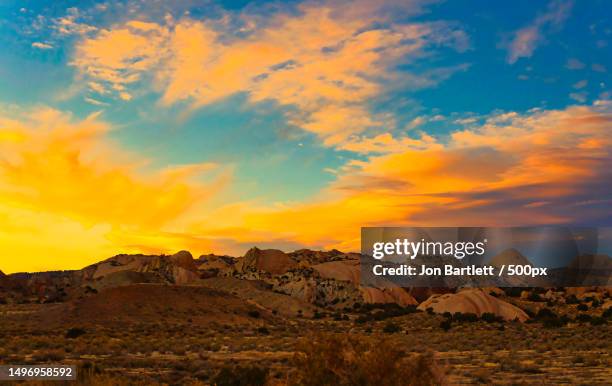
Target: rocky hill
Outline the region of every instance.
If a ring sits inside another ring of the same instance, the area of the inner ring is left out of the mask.
[[[241,272],[256,271],[263,271],[274,275],[283,274],[289,270],[289,269],[297,267],[297,262],[282,251],[275,249],[269,249],[261,250],[255,247],[249,250],[242,259],[240,259],[236,265],[236,269]]]
[[[528,315],[524,311],[517,307],[504,301],[490,295],[481,289],[466,289],[454,294],[433,295],[427,300],[420,304],[417,308],[423,311],[430,309],[435,313],[442,314],[448,312],[452,314],[459,312],[463,314],[470,313],[480,316],[485,313],[490,313],[498,316],[508,321],[517,320],[522,322],[528,319]]]
[[[98,306],[105,309],[113,299],[123,299],[120,294],[125,291],[139,299],[151,295],[165,301],[166,297],[157,294],[172,288],[207,288],[216,292],[215,302],[226,295],[229,303],[239,301],[264,311],[288,317],[303,316],[308,317],[327,310],[334,312],[350,309],[366,304],[394,304],[404,307],[421,304],[420,309],[432,307],[436,313],[450,311],[479,313],[490,312],[506,318],[524,320],[524,316],[509,304],[478,291],[441,294],[454,291],[447,288],[403,288],[392,283],[382,282],[375,286],[364,286],[361,280],[360,254],[337,251],[315,251],[303,249],[288,253],[279,250],[251,248],[243,257],[208,254],[195,259],[188,251],[181,251],[173,255],[118,255],[76,271],[13,274],[0,278],[0,300],[11,303],[70,303],[70,315],[80,315],[78,309],[89,310]],[[507,253],[496,259],[502,261],[524,261],[515,253]],[[127,306],[117,310],[130,316],[137,311]],[[154,306],[145,305],[142,311],[155,310]],[[184,290],[186,294],[198,291]]]
[[[181,251],[173,255],[167,256],[163,255],[159,256],[153,255],[118,255],[87,267],[81,270],[81,281],[89,283],[95,287],[106,287],[108,279],[120,272],[136,272],[144,275],[140,276],[154,282],[165,282],[169,284],[186,284],[199,280],[198,269],[191,254],[187,251]],[[130,284],[129,280],[123,284]],[[126,275],[125,279],[130,279]]]
[[[126,286],[104,289],[94,296],[88,296],[62,304],[46,315],[47,323],[55,323],[60,326],[77,324],[84,325],[91,323],[102,323],[106,325],[110,323],[143,323],[155,321],[162,322],[188,322],[200,324],[209,324],[213,323],[237,325],[253,323],[254,317],[249,315],[257,315],[256,319],[274,320],[272,313],[262,310],[258,307],[224,291],[217,290],[199,286],[174,286],[155,284],[132,284]]]

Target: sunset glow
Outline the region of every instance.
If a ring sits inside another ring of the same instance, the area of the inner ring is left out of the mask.
[[[612,225],[612,104],[610,100],[612,28],[606,3],[590,3],[555,1],[508,10],[491,2],[481,16],[470,15],[451,2],[414,1],[351,2],[350,12],[340,11],[345,1],[310,1],[240,6],[218,3],[114,1],[106,2],[35,2],[10,1],[0,6],[0,37],[3,47],[0,60],[0,269],[5,273],[79,268],[123,252],[172,253],[185,248],[195,255],[214,252],[241,255],[253,245],[290,250],[306,247],[358,251],[361,226],[512,226],[544,224]]]

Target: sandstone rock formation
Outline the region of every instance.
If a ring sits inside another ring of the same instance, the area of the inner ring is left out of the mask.
[[[404,307],[411,305],[417,305],[418,303],[411,295],[402,288],[398,287],[390,287],[381,289],[369,287],[362,287],[359,287],[363,297],[364,303],[394,303]]]
[[[490,295],[481,289],[466,289],[454,294],[433,295],[427,300],[419,305],[418,309],[425,311],[430,308],[436,313],[441,314],[447,312],[452,314],[457,312],[466,313],[472,313],[479,316],[485,313],[492,313],[508,321],[517,320],[523,322],[529,318],[524,311],[513,305]]]
[[[328,279],[332,279],[344,281],[348,281],[356,285],[360,283],[360,264],[359,260],[345,260],[343,261],[334,261],[313,265],[312,268],[322,277]]]
[[[349,282],[354,286],[358,287],[363,299],[363,303],[395,303],[402,306],[414,305],[419,304],[407,291],[400,287],[388,283],[388,285],[382,288],[378,288],[360,285],[360,260],[342,260],[340,261],[335,261],[314,265],[312,268],[323,278]]]
[[[202,278],[207,278],[219,276],[227,276],[228,273],[233,271],[237,261],[238,260],[230,256],[209,254],[200,256],[195,262],[198,270]]]
[[[262,250],[256,247],[252,247],[236,265],[237,269],[242,272],[246,272],[250,270],[264,271],[275,275],[282,274],[297,266],[296,262],[288,255],[281,251],[276,249],[268,249]]]
[[[155,276],[164,281],[170,284],[186,284],[199,280],[199,276],[197,272],[197,268],[190,253],[186,251],[182,251],[170,256],[160,255],[118,255],[93,265],[87,267],[82,270],[82,281],[91,283],[94,287],[98,284],[105,283],[104,277],[108,282],[108,277],[124,271],[128,271],[140,273],[149,275],[132,276],[128,275],[122,276],[116,276],[113,281],[113,286],[120,285],[125,285],[134,283],[133,279],[138,279],[142,278],[146,280],[145,282],[158,282],[151,276]],[[118,279],[122,277],[126,281],[124,282]]]

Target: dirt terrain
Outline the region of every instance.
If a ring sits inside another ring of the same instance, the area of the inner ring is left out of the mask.
[[[439,290],[391,288],[383,298],[385,303],[376,302],[345,269],[358,263],[354,256],[336,251],[320,252],[302,250],[286,254],[251,251],[247,259],[207,256],[196,260],[182,252],[177,256],[119,256],[79,271],[8,275],[0,279],[0,364],[73,364],[79,367],[80,384],[190,384],[245,385],[375,384],[380,374],[387,374],[390,384],[585,384],[608,384],[612,376],[612,288],[503,288]],[[259,268],[272,267],[273,273]]]

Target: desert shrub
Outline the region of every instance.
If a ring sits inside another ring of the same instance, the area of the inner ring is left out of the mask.
[[[607,309],[602,313],[602,317],[605,318],[611,318],[612,316],[612,307]]]
[[[587,311],[589,307],[588,306],[587,304],[580,304],[577,306],[577,310],[582,311]]]
[[[270,333],[269,330],[265,327],[259,327],[257,330],[257,332],[264,335],[268,335]]]
[[[364,304],[359,308],[359,312],[368,315],[369,319],[367,320],[375,320],[379,321],[385,319],[409,314],[418,312],[416,306],[412,305],[404,307],[394,303],[379,303],[375,304]]]
[[[524,308],[526,309],[523,309],[526,314],[531,318],[535,318],[536,317],[536,313],[535,313],[531,310],[528,308]],[[531,320],[526,321],[529,323]]]
[[[557,314],[556,314],[551,310],[547,308],[541,308],[536,315],[536,317],[541,319],[548,318],[557,318]]]
[[[503,322],[504,320],[502,317],[498,316],[493,313],[486,312],[481,315],[481,319],[486,322],[489,323],[499,322]]]
[[[543,321],[543,326],[546,328],[559,328],[564,326],[568,323],[569,319],[567,316],[562,316],[560,317],[554,317],[544,318]]]
[[[587,322],[591,321],[592,317],[588,314],[580,314],[576,316],[576,320],[580,322]]]
[[[290,379],[289,385],[312,386],[326,385],[343,386],[355,385],[418,386],[436,385],[442,383],[443,377],[441,372],[430,353],[416,356],[407,356],[400,345],[393,343],[390,339],[386,339],[370,342],[348,334],[321,334],[308,339],[302,339],[298,345],[294,361],[295,374]]]
[[[506,295],[506,296],[513,297],[520,297],[521,293],[523,290],[523,288],[517,287],[505,287],[503,289]]]
[[[213,379],[212,384],[218,386],[262,386],[266,384],[269,371],[261,367],[254,366],[252,367],[225,367],[221,369]]]
[[[580,302],[575,295],[572,294],[566,298],[566,304],[579,304]]]
[[[457,312],[453,314],[453,320],[460,322],[475,322],[479,319],[477,315],[473,313],[465,313]]]
[[[444,331],[448,331],[450,330],[452,326],[452,322],[451,319],[444,319],[440,324],[440,329],[441,327]]]
[[[65,337],[69,339],[74,339],[86,334],[86,330],[85,330],[81,328],[74,327],[67,330]]]
[[[533,291],[531,292],[530,292],[527,298],[527,300],[535,302],[538,302],[543,301],[542,297],[537,292]]]
[[[547,308],[542,308],[535,314],[533,316],[534,319],[530,322],[538,322],[538,321],[542,322],[545,328],[559,328],[565,326],[570,320],[568,316],[564,315],[559,316],[551,310]]]
[[[252,310],[248,311],[248,316],[254,318],[259,318],[261,316],[259,311],[257,310]]]
[[[397,325],[393,323],[389,322],[388,324],[387,322],[383,328],[383,332],[386,333],[396,333],[401,331],[401,328]]]
[[[325,314],[318,311],[315,311],[313,315],[313,319],[321,319],[325,317]]]
[[[600,325],[602,325],[606,323],[605,319],[601,317],[592,317],[590,321],[591,325],[595,326]]]

